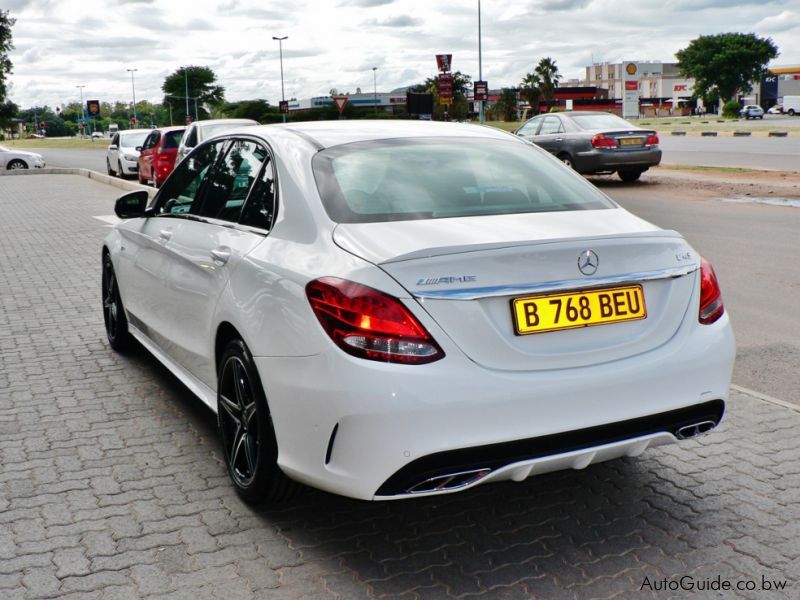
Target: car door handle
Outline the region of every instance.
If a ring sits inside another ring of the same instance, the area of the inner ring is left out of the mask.
[[[172,231],[167,229],[163,229],[158,232],[158,234],[159,238],[165,241],[169,241],[172,236]]]
[[[215,249],[211,250],[211,255],[214,261],[224,264],[228,262],[231,253],[229,247],[222,246]]]
[[[557,138],[556,137],[555,142],[563,142],[564,140],[564,138]]]

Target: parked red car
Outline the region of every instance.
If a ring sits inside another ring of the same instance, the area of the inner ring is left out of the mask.
[[[185,127],[165,127],[152,130],[147,137],[142,145],[138,162],[138,178],[140,184],[152,183],[157,189],[161,186],[174,168],[177,152]]]

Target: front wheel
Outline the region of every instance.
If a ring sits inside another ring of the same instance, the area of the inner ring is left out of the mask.
[[[130,334],[112,262],[109,254],[105,253],[103,258],[102,273],[102,292],[104,323],[109,344],[115,351],[122,353],[130,350],[133,345],[133,338]]]
[[[19,159],[14,159],[8,163],[7,168],[8,170],[12,170],[27,169],[28,165],[23,161]]]
[[[118,161],[118,169],[117,174],[119,178],[124,179],[126,178],[123,169],[121,162],[122,161]]]
[[[114,176],[115,174],[111,167],[110,162],[107,158],[106,164],[107,162],[107,174],[110,176]]]
[[[625,171],[619,171],[618,174],[622,181],[627,182],[631,182],[635,181],[639,179],[643,171],[633,170],[627,170]]]
[[[301,487],[283,473],[277,464],[278,450],[273,424],[261,382],[250,352],[241,340],[236,339],[228,343],[220,359],[218,367],[218,426],[228,473],[239,495],[248,503],[279,502],[294,496]]]

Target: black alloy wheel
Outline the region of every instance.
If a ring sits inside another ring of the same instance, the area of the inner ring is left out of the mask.
[[[19,159],[14,159],[8,163],[7,168],[8,170],[12,170],[27,169],[28,165],[23,161]]]
[[[278,449],[271,417],[261,383],[251,355],[243,342],[237,339],[228,343],[219,362],[217,399],[218,403],[218,426],[229,476],[242,499],[249,503],[278,502],[294,496],[301,487],[283,473],[277,465]]]
[[[122,162],[118,160],[118,170],[117,174],[119,178],[123,179],[127,178],[123,170],[121,163]]]
[[[115,174],[111,167],[110,162],[107,158],[106,162],[107,164],[107,174],[110,176],[114,176]]]
[[[123,353],[130,350],[133,344],[133,338],[129,332],[127,321],[110,255],[106,252],[103,257],[102,280],[102,290],[103,312],[106,332],[110,347],[118,352]]]

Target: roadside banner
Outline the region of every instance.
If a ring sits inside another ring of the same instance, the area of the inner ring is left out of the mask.
[[[453,81],[452,74],[448,73],[443,73],[439,75],[439,94],[440,98],[452,98],[453,94]]]
[[[624,62],[624,83],[623,118],[639,118],[639,70],[637,62]]]
[[[474,93],[474,101],[484,101],[488,100],[488,83],[485,81],[475,81],[473,93]]]

